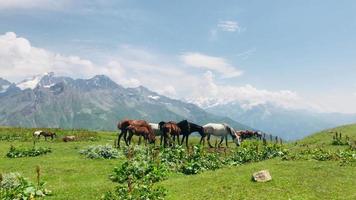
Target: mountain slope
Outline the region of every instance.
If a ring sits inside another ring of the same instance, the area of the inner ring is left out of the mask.
[[[285,139],[290,140],[302,138],[307,135],[314,132],[344,124],[356,122],[356,115],[335,113],[318,113],[305,110],[294,110],[286,109],[270,104],[257,105],[245,110],[239,103],[233,102],[235,103],[221,104],[206,108],[207,111],[215,114],[227,116],[235,120],[252,127],[263,130],[271,134],[280,136]]]
[[[66,77],[56,77],[52,72],[47,74],[27,79],[17,84],[13,84],[4,91],[0,97],[0,125],[32,127],[51,127],[74,128],[100,129],[115,130],[117,121],[124,118],[135,118],[144,119],[153,122],[158,122],[162,120],[171,120],[178,121],[183,119],[187,119],[200,124],[211,122],[226,122],[237,128],[247,128],[246,126],[227,118],[208,113],[194,104],[185,103],[181,101],[168,98],[153,92],[141,86],[136,88],[124,88],[114,82],[109,78],[103,75],[98,75],[90,79],[74,79]]]

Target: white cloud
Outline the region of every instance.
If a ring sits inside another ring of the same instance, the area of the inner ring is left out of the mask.
[[[311,106],[306,102],[295,92],[287,90],[274,91],[262,90],[256,88],[248,84],[243,86],[223,85],[216,83],[214,79],[214,74],[209,71],[204,74],[204,81],[203,79],[200,87],[204,90],[198,90],[189,97],[187,101],[194,102],[202,107],[207,107],[212,106],[218,104],[224,104],[233,102],[237,102],[241,104],[246,110],[254,106],[269,103],[286,108],[296,109],[301,108],[310,108]]]
[[[44,9],[48,9],[52,10],[64,7],[65,5],[69,4],[70,0],[59,0],[61,1],[55,0],[1,0],[0,3],[0,10],[3,9],[33,9],[37,8]]]
[[[206,55],[201,53],[193,52],[188,52],[181,55],[181,57],[182,61],[186,64],[193,67],[206,69],[215,71],[221,74],[226,78],[230,78],[240,76],[243,72],[237,69],[229,63],[226,59],[219,57],[215,57]]]
[[[122,83],[128,86],[136,86],[140,84],[139,81],[132,78],[126,78],[125,75],[126,71],[118,62],[110,61],[107,65],[103,66],[96,65],[92,61],[81,58],[77,56],[66,56],[43,49],[37,47],[33,47],[27,39],[17,36],[14,32],[9,32],[3,35],[0,35],[0,75],[14,81],[19,81],[29,76],[36,74],[42,74],[46,72],[52,71],[59,75],[70,76],[75,78],[82,77],[87,78],[99,74],[105,74],[118,80]]]
[[[228,20],[226,21],[220,21],[217,26],[220,30],[228,32],[241,32],[245,30],[245,29],[241,27],[237,21],[232,21]]]
[[[0,73],[3,78],[13,81],[19,81],[35,74],[40,74],[51,71],[58,75],[63,75],[75,78],[88,78],[98,74],[105,74],[120,84],[127,87],[135,87],[139,85],[143,85],[164,95],[175,98],[195,100],[194,102],[204,105],[215,103],[223,103],[235,101],[239,101],[244,105],[246,109],[252,106],[261,104],[270,103],[289,108],[294,108],[307,107],[308,105],[303,99],[294,92],[287,90],[275,91],[261,90],[256,88],[251,85],[237,86],[229,84],[220,84],[215,81],[215,74],[234,77],[242,73],[233,67],[223,58],[208,56],[198,53],[186,53],[177,58],[176,56],[164,55],[151,50],[127,45],[120,46],[115,54],[109,58],[107,64],[99,65],[91,61],[75,56],[67,56],[56,53],[37,47],[33,47],[27,39],[16,36],[15,33],[10,32],[0,36]],[[190,67],[186,67],[186,65],[204,69],[204,74],[198,73],[193,73]]]

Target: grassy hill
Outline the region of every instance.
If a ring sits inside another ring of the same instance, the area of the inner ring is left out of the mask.
[[[213,171],[208,171],[195,175],[186,175],[178,173],[172,174],[164,181],[157,183],[168,190],[166,199],[298,199],[356,199],[354,188],[356,184],[356,165],[350,165],[340,166],[339,160],[320,161],[309,159],[282,160],[280,157],[263,161],[248,163],[233,167],[229,166]],[[115,167],[121,164],[122,160],[106,160],[102,159],[96,160],[88,159],[78,153],[80,149],[84,148],[90,145],[105,144],[113,144],[117,133],[111,132],[94,132],[83,130],[67,130],[55,129],[59,136],[53,141],[46,141],[42,140],[35,145],[52,148],[52,153],[37,157],[17,158],[7,158],[6,155],[11,145],[29,147],[33,146],[32,135],[34,129],[12,128],[2,127],[0,131],[0,173],[19,172],[32,181],[36,180],[35,169],[37,165],[41,166],[42,180],[47,182],[47,188],[53,191],[53,195],[45,199],[98,199],[105,192],[113,189],[115,185],[108,177]],[[333,151],[347,149],[348,145],[340,146],[331,145],[333,134],[329,131],[338,131],[356,140],[356,124],[323,131],[296,142],[285,144],[285,148],[290,149],[291,153],[297,153],[308,148],[323,148],[329,151]],[[256,183],[251,181],[251,173],[268,168],[274,180],[266,183]],[[64,143],[59,139],[65,135],[76,135],[80,141]],[[230,143],[230,149],[237,148]],[[194,138],[191,143],[198,143]]]

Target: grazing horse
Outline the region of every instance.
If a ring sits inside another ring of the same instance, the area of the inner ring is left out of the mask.
[[[65,142],[73,141],[77,138],[74,136],[68,135],[70,136],[64,136],[62,140]]]
[[[40,138],[40,136],[44,136],[44,137],[46,141],[48,137],[50,137],[52,141],[54,138],[55,136],[56,138],[56,133],[52,132],[46,132],[42,131],[39,136]]]
[[[260,134],[260,133],[256,131],[246,130],[243,130],[235,132],[240,136],[241,140],[242,141],[248,138],[250,138],[255,137],[260,139],[262,138],[262,134]]]
[[[162,145],[162,141],[164,138],[164,147],[166,146],[167,140],[168,138],[170,146],[171,144],[171,136],[173,136],[173,140],[175,143],[175,139],[177,136],[178,144],[180,144],[179,137],[179,136],[181,133],[181,129],[179,128],[175,122],[171,121],[167,122],[161,121],[159,124],[160,129],[162,133],[161,139],[160,141],[160,145]]]
[[[156,137],[157,136],[162,135],[161,130],[160,132],[159,124],[153,123],[149,123],[149,124],[151,127]]]
[[[44,132],[42,130],[38,130],[33,133],[33,137],[35,137],[39,138],[41,134],[41,132]]]
[[[33,136],[38,138],[39,140],[40,138],[40,136],[44,136],[44,137],[46,141],[48,137],[51,137],[52,141],[53,140],[55,136],[56,138],[56,133],[52,132],[47,132],[40,130],[36,131],[33,133]]]
[[[120,131],[118,135],[118,137],[117,146],[120,147],[120,141],[122,136],[124,136],[124,140],[127,146],[128,146],[127,138],[127,127],[131,125],[140,126],[144,126],[149,128],[152,132],[152,129],[150,125],[144,120],[124,120],[120,122],[119,122],[117,126]]]
[[[181,129],[181,133],[183,136],[181,143],[181,146],[183,143],[185,138],[186,140],[186,145],[188,148],[188,139],[190,134],[194,132],[198,132],[201,136],[200,145],[203,142],[206,135],[204,132],[204,128],[202,126],[186,121],[188,120],[183,120],[178,123],[177,122],[177,126]]]
[[[127,139],[128,140],[128,144],[131,144],[131,140],[133,135],[135,135],[139,136],[139,145],[141,142],[141,136],[143,136],[146,145],[148,140],[150,144],[155,142],[155,135],[152,130],[145,126],[140,126],[130,125],[127,127],[127,131],[129,132],[129,135]]]
[[[228,147],[228,135],[230,135],[233,139],[236,145],[239,146],[240,144],[240,136],[236,134],[235,130],[233,128],[226,124],[209,123],[203,126],[205,134],[207,134],[207,138],[209,146],[212,147],[212,146],[210,143],[210,136],[212,135],[216,136],[221,137],[221,142],[220,140],[219,147],[225,138],[226,142],[226,147]]]

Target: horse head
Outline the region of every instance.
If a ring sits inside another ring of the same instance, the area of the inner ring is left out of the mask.
[[[235,136],[234,141],[237,146],[240,146],[241,144],[241,138],[239,134],[235,131],[234,130],[234,134]]]
[[[161,130],[162,130],[163,125],[167,122],[162,121],[158,123],[160,131]]]

